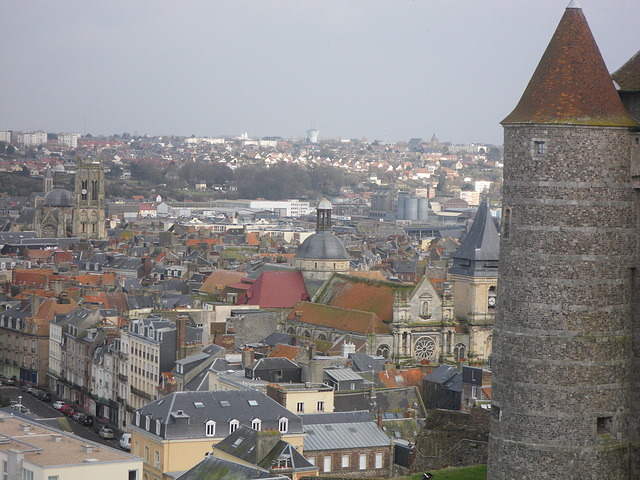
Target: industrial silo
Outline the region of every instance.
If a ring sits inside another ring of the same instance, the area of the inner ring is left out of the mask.
[[[428,219],[429,207],[429,202],[427,198],[420,197],[418,200],[418,220],[426,220]]]
[[[406,201],[405,208],[405,219],[410,220],[418,220],[418,197],[408,197]]]
[[[403,194],[398,195],[397,208],[397,214],[396,218],[399,220],[404,220],[406,217],[406,203],[407,195]]]

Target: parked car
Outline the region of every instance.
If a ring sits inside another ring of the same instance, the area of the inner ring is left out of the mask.
[[[60,408],[60,412],[65,415],[68,416],[74,415],[72,414],[75,413],[74,407],[70,405],[64,405],[64,406]]]
[[[119,444],[120,448],[125,449],[123,450],[130,451],[131,449],[131,434],[129,433],[124,433],[121,437],[119,441]]]
[[[57,401],[52,404],[52,405],[54,409],[59,410],[64,406],[67,405],[66,402],[62,401]]]
[[[7,384],[5,385],[16,385],[16,380],[15,375],[14,377],[8,378],[5,383]]]
[[[72,418],[75,413],[76,415],[77,411],[72,407],[65,409],[62,413],[66,416]]]
[[[114,433],[112,429],[108,427],[104,426],[101,426],[99,430],[98,435],[104,439],[113,439],[114,437]]]
[[[41,401],[46,402],[50,402],[52,401],[52,397],[50,393],[48,392],[44,392],[39,398]]]
[[[80,416],[84,415],[83,413],[79,412],[75,412],[72,416],[71,418],[75,421],[79,423],[78,421]]]
[[[42,397],[46,392],[42,391],[44,390],[35,389],[33,392],[33,396],[39,399],[43,398]]]
[[[26,414],[31,413],[29,409],[23,405],[21,404],[13,404],[15,405],[11,405],[11,408],[19,412],[20,413]]]
[[[79,424],[87,426],[89,426],[93,425],[94,421],[93,420],[93,416],[85,414],[86,413],[80,413],[78,414],[77,415],[77,419],[75,415],[74,417],[74,421],[75,419]]]

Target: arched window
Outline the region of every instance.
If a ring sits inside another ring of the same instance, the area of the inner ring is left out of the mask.
[[[454,353],[456,361],[464,361],[466,357],[466,348],[464,344],[460,343],[455,345],[454,349]]]
[[[160,435],[161,429],[161,423],[160,419],[156,419],[155,425],[156,435]]]
[[[146,415],[145,420],[145,430],[149,431],[150,429],[150,423],[151,419],[150,415]]]
[[[140,426],[141,415],[139,411],[137,411],[136,414],[135,419],[136,417],[136,426]]]

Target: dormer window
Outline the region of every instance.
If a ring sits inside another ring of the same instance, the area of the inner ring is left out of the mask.
[[[238,429],[239,425],[239,421],[235,419],[232,419],[229,423],[229,434],[233,433],[234,431]]]
[[[139,411],[137,411],[136,414],[136,426],[140,426],[141,415]]]
[[[211,437],[215,436],[216,422],[212,420],[208,420],[205,424],[205,432],[207,437]]]
[[[261,419],[257,418],[256,418],[252,420],[252,429],[259,431],[261,430]]]
[[[160,435],[161,427],[161,423],[160,419],[157,419],[155,423],[155,425],[156,435]]]
[[[145,430],[149,431],[150,429],[150,423],[151,419],[150,415],[147,415],[145,419]]]
[[[288,418],[284,417],[283,417],[279,419],[278,425],[278,429],[280,433],[286,433],[288,430]]]

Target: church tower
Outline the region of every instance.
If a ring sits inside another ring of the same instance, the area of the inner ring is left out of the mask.
[[[498,303],[493,334],[492,414],[487,479],[584,479],[588,478],[631,479],[634,433],[630,428],[633,404],[639,400],[632,393],[633,357],[634,304],[637,257],[637,193],[632,187],[632,163],[639,124],[625,111],[580,7],[574,0],[568,6],[517,107],[504,120],[504,186]]]
[[[47,166],[44,177],[43,182],[43,191],[45,195],[51,191],[54,187],[54,177],[51,168]]]
[[[492,217],[489,206],[488,199],[484,198],[481,202],[470,230],[462,242],[460,246],[452,256],[453,264],[449,271],[449,278],[453,285],[453,296],[455,300],[454,312],[456,317],[467,329],[469,336],[468,344],[469,352],[475,354],[478,359],[487,361],[492,349],[492,331],[495,318],[495,310],[497,295],[499,235]]]
[[[324,197],[319,203],[317,207],[316,233],[306,238],[299,248],[294,260],[294,266],[303,273],[306,280],[326,280],[334,273],[348,273],[350,269],[350,262],[351,258],[341,240],[332,233],[332,203]]]
[[[77,159],[74,201],[73,235],[87,239],[106,239],[105,210],[104,173],[103,160],[98,161]]]

